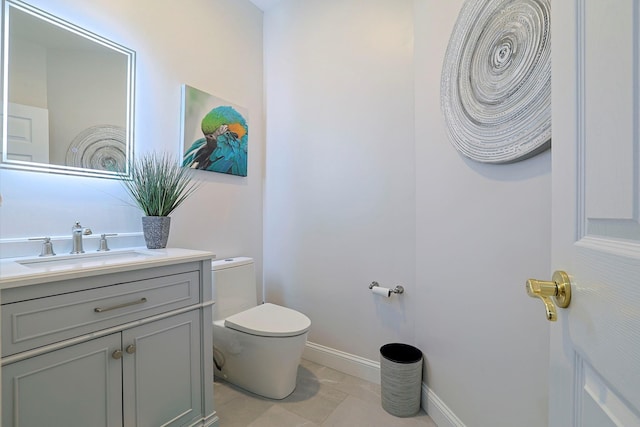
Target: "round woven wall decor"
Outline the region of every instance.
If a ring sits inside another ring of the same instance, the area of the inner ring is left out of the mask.
[[[111,125],[98,125],[87,128],[79,133],[74,139],[67,150],[66,161],[66,165],[83,168],[111,171],[124,171],[126,164],[126,154],[125,131],[123,127]]]
[[[453,145],[464,155],[476,161],[488,163],[509,163],[525,159],[548,149],[551,143],[551,59],[550,0],[467,0],[464,4],[454,27],[445,56],[441,80],[441,106],[445,119],[448,136]]]

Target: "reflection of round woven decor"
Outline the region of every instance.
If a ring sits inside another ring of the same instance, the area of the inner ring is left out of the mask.
[[[441,84],[441,104],[451,142],[464,155],[477,161],[491,163],[508,163],[524,159],[549,148],[551,140],[551,71],[550,0],[469,0],[464,3],[450,39],[444,62]]]
[[[125,132],[124,128],[118,126],[106,125],[99,125],[90,127],[84,130],[77,135],[72,142],[67,152],[66,159],[67,166],[72,166],[90,169],[113,171],[124,171],[126,163],[126,155]]]

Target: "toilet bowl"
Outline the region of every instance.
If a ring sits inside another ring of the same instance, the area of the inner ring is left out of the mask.
[[[250,392],[272,399],[283,399],[294,391],[296,384],[297,372],[311,323],[308,317],[294,310],[271,303],[257,304],[254,266],[252,258],[240,257],[215,261],[212,264],[212,281],[214,302],[213,336],[215,375]]]

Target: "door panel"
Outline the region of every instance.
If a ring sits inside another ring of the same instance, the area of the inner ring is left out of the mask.
[[[553,178],[552,207],[553,227],[552,270],[564,270],[571,274],[573,285],[572,305],[566,310],[560,310],[558,324],[551,325],[550,390],[550,427],[580,426],[585,427],[640,426],[640,146],[640,0],[618,0],[611,2],[596,0],[577,0],[564,2],[554,2],[552,14],[553,72]]]
[[[201,389],[202,385],[200,350],[200,320],[199,311],[192,311],[169,318],[143,325],[123,332],[123,348],[126,353],[123,358],[124,404],[125,427],[149,427],[189,425],[189,421],[200,419],[202,415]]]
[[[581,358],[577,356],[576,363],[577,383],[581,385],[578,391],[579,395],[577,401],[580,406],[576,412],[577,418],[575,425],[594,425],[600,427],[616,426],[619,427],[627,427],[640,426],[640,417],[632,412],[631,405],[621,400],[621,398],[613,392],[605,380]]]
[[[616,0],[612,2],[599,0],[580,0],[580,29],[584,43],[578,57],[583,75],[581,91],[577,94],[582,100],[584,119],[584,139],[586,167],[586,219],[602,221],[608,219],[616,221],[633,218],[637,220],[637,183],[633,178],[636,161],[634,150],[637,141],[634,141],[634,95],[632,90],[634,74],[634,25],[633,18],[634,0]]]
[[[8,149],[6,159],[49,164],[49,133],[48,110],[41,108],[18,104],[9,103],[9,114],[7,118],[7,143]]]
[[[120,348],[120,333],[68,347],[11,364],[2,367],[2,406],[2,427],[78,426],[107,427],[122,427],[122,384],[120,360],[113,359],[111,355],[113,351]]]

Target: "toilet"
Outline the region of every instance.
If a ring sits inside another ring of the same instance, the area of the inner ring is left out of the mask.
[[[253,393],[272,399],[283,399],[294,391],[296,384],[297,371],[306,342],[311,322],[307,316],[294,310],[271,303],[258,304],[257,299],[254,260],[245,256],[212,261],[212,286],[214,303],[213,330],[214,374],[227,381]]]

